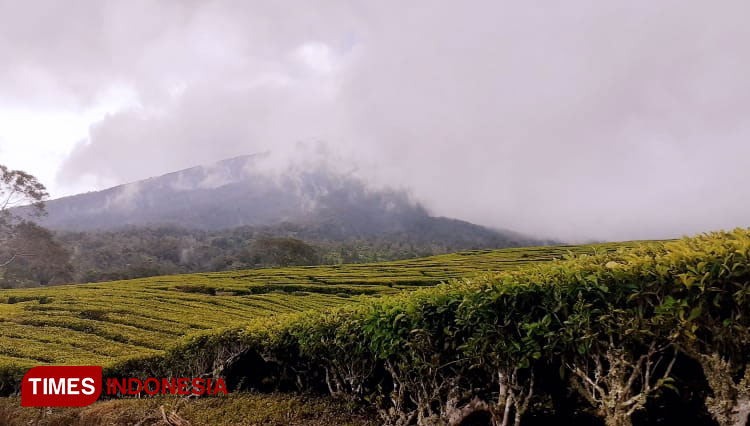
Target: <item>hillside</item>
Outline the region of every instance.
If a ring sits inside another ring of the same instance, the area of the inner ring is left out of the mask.
[[[533,263],[550,261],[570,253],[591,253],[604,251],[627,245],[627,243],[585,246],[564,246],[475,251],[386,263],[269,269],[156,277],[125,281],[19,290],[0,290],[0,368],[17,372],[34,365],[59,364],[110,366],[132,358],[158,354],[187,336],[231,326],[239,326],[270,315],[311,310],[351,303],[361,297],[395,293],[402,289],[429,286],[454,278],[490,271],[502,271]]]
[[[608,251],[479,275],[445,285],[428,287],[323,311],[256,320],[249,324],[189,338],[163,356],[144,358],[115,369],[111,374],[120,375],[142,371],[180,372],[190,375],[211,371],[255,391],[279,389],[326,393],[336,400],[362,404],[376,409],[383,424],[432,426],[578,424],[617,426],[676,424],[746,426],[750,412],[747,401],[750,384],[750,230],[737,229],[668,242],[656,242],[616,251]]]
[[[748,359],[750,292],[750,231],[738,229],[667,242],[609,244],[484,250],[379,264],[302,267],[173,276],[42,289],[0,291],[1,386],[6,395],[18,389],[18,380],[28,366],[50,364],[103,365],[105,377],[198,376],[205,374],[224,377],[233,396],[187,403],[171,412],[199,424],[212,424],[205,415],[265,404],[264,419],[242,420],[246,425],[285,424],[279,414],[296,405],[300,411],[288,414],[287,424],[324,424],[326,415],[344,424],[382,424],[453,425],[565,424],[604,424],[616,426],[672,424],[745,425],[744,396],[750,389]],[[148,398],[138,403],[99,403],[86,410],[58,410],[54,415],[82,419],[90,410],[140,420],[159,419],[157,404],[176,407],[180,402]],[[10,418],[34,416],[11,399],[0,403],[0,414]],[[324,395],[333,399],[303,399],[303,395]]]
[[[503,247],[509,243],[501,239],[483,240],[481,226],[476,233],[463,235],[458,231],[374,235],[334,240],[324,238],[325,234],[310,226],[288,223],[276,226],[246,227],[208,231],[170,227],[144,227],[95,232],[55,232],[56,239],[72,254],[71,261],[74,271],[73,282],[81,283],[120,280],[152,276],[262,268],[266,267],[327,265],[355,263],[370,263],[414,258],[474,249]],[[16,267],[16,274],[27,272],[30,268],[21,271]]]
[[[297,232],[300,238],[319,240],[339,240],[396,234],[401,239],[408,238],[422,243],[456,241],[466,249],[474,247],[491,248],[531,245],[540,245],[541,241],[510,231],[490,229],[459,220],[432,216],[419,204],[402,191],[371,188],[352,175],[337,173],[323,167],[290,168],[282,172],[270,171],[265,165],[266,155],[250,155],[229,159],[107,189],[58,199],[47,202],[48,215],[41,221],[42,225],[56,230],[77,231],[109,230],[137,226],[171,225],[189,229],[216,230],[246,226],[259,227],[288,227],[291,223],[302,229]]]

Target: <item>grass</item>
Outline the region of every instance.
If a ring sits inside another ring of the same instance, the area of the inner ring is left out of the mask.
[[[121,399],[98,402],[88,407],[80,408],[20,408],[20,398],[0,398],[0,424],[7,426],[129,426],[133,425],[150,426],[174,424],[197,426],[321,426],[339,425],[346,426],[375,426],[380,424],[375,414],[353,405],[349,405],[326,398],[285,394],[266,394],[234,393],[228,396],[187,400],[167,397],[136,399]],[[166,416],[174,421],[168,423],[163,420],[162,407]]]
[[[257,317],[320,309],[416,287],[433,285],[450,279],[490,271],[496,272],[574,254],[599,252],[629,246],[634,243],[608,243],[591,245],[522,248],[472,251],[394,262],[311,267],[297,267],[153,277],[133,280],[30,289],[0,290],[0,366],[21,369],[39,365],[108,365],[135,357],[161,353],[187,336],[244,324]]]

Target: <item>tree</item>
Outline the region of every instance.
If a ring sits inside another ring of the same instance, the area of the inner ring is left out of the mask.
[[[15,232],[18,224],[24,221],[23,215],[30,217],[39,217],[45,214],[44,201],[48,196],[45,186],[38,181],[34,176],[22,171],[8,169],[5,165],[0,165],[0,267],[8,266],[20,256],[26,255],[24,253],[15,251],[8,245],[15,237]],[[13,207],[28,206],[19,213]]]
[[[70,261],[71,253],[55,240],[53,235],[50,231],[31,222],[23,221],[14,226],[14,237],[8,244],[12,252],[23,254],[7,265],[3,279],[7,285],[15,286],[36,285],[45,285],[68,282],[72,279],[73,271]]]
[[[19,170],[12,170],[0,164],[0,266],[3,270],[1,276],[6,285],[12,284],[16,286],[31,283],[46,285],[56,280],[69,280],[72,275],[72,267],[70,263],[70,253],[55,241],[51,232],[29,221],[45,214],[44,201],[48,196],[46,189],[33,175]]]
[[[300,240],[294,238],[282,237],[261,237],[254,241],[240,259],[253,265],[268,266],[293,266],[314,265],[319,263],[319,258],[316,248]]]

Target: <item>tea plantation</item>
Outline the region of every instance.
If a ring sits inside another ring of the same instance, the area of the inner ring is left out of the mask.
[[[387,263],[285,268],[167,276],[116,282],[0,291],[0,366],[22,368],[38,365],[105,365],[133,357],[159,353],[188,335],[209,330],[240,325],[259,317],[275,314],[318,309],[353,302],[363,297],[381,295],[415,287],[433,285],[452,278],[490,271],[499,271],[562,257],[569,253],[590,253],[611,250],[624,244],[586,245],[474,251]]]
[[[139,280],[0,292],[0,394],[16,395],[25,367],[43,364],[99,364],[107,377],[225,377],[231,391],[289,392],[279,401],[295,401],[301,395],[330,395],[336,401],[364,409],[360,424],[372,423],[375,410],[383,425],[547,424],[551,422],[616,426],[671,424],[746,426],[750,407],[750,230],[737,229],[731,232],[716,232],[671,242],[627,243],[475,251],[381,264],[273,269],[160,277]],[[257,393],[248,393],[248,405],[261,400]],[[357,411],[341,410],[342,423]],[[12,402],[4,412],[14,418]]]

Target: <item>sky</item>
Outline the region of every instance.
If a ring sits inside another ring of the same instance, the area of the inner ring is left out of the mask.
[[[750,27],[750,1],[658,1],[388,1],[284,1],[110,0],[24,1],[0,0],[0,164],[34,173],[55,197],[99,189],[239,155],[271,151],[280,158],[293,157],[302,144],[319,144],[374,186],[406,188],[434,213],[545,237],[576,241],[675,237],[706,231],[750,226]]]

